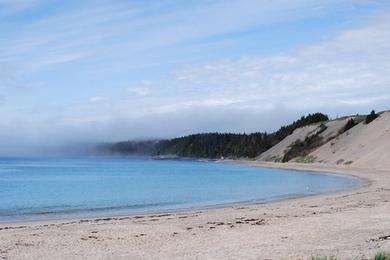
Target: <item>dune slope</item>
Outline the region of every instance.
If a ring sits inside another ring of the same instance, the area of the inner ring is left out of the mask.
[[[322,138],[323,144],[306,156],[312,159],[310,162],[316,162],[337,165],[352,166],[362,168],[372,168],[382,170],[390,170],[390,111],[381,112],[377,119],[368,124],[361,122],[354,127],[339,135],[340,131],[351,117],[329,121],[324,123],[327,129],[319,134]],[[302,140],[315,134],[320,128],[320,124],[316,124],[297,129],[290,135],[276,145],[259,156],[257,160],[264,161],[279,161],[290,148],[292,144],[298,140]],[[299,158],[294,158],[291,162],[299,161]]]
[[[323,145],[315,151],[310,154],[315,157],[317,161],[323,161],[332,164],[350,164],[356,167],[363,168],[390,169],[390,112],[383,112],[378,118],[369,124],[361,123],[330,141]]]

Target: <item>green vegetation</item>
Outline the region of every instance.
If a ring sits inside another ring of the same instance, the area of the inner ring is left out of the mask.
[[[249,134],[217,133],[211,133],[195,134],[182,137],[165,140],[136,142],[132,141],[123,142],[102,146],[100,150],[107,153],[126,155],[136,154],[149,155],[175,155],[180,157],[203,158],[215,159],[223,157],[230,158],[254,158],[278,143],[298,128],[308,125],[329,120],[328,116],[320,113],[315,113],[302,117],[298,120],[286,126],[282,126],[278,131],[272,133],[260,132]]]
[[[343,159],[339,159],[336,163],[337,165],[342,164],[343,164],[345,160]]]
[[[354,118],[350,118],[347,122],[345,126],[339,131],[339,134],[341,134],[349,130],[355,126],[356,124],[356,123]]]
[[[269,156],[267,157],[263,160],[270,162],[281,162],[282,160],[283,159],[279,156]]]
[[[309,155],[302,157],[298,157],[296,160],[296,162],[301,163],[314,163],[316,159],[316,157],[311,155]]]
[[[345,165],[349,165],[353,163],[354,162],[350,160],[348,161],[347,161],[343,164]]]
[[[278,131],[270,134],[264,133],[242,134],[223,134],[217,133],[199,134],[166,140],[161,141],[157,147],[156,155],[173,154],[183,157],[208,158],[218,158],[223,157],[236,158],[240,158],[244,157],[253,158],[259,155],[281,141],[287,136],[293,133],[295,129],[308,125],[325,121],[329,119],[326,115],[319,113],[315,113],[303,117],[289,125],[281,127]]]
[[[366,120],[366,116],[360,115],[357,114],[354,119],[355,123],[358,124],[365,121]]]
[[[375,120],[378,116],[379,115],[375,113],[375,109],[374,111],[373,109],[369,115],[367,115],[365,122],[365,124],[368,124]]]
[[[376,254],[374,258],[374,260],[390,260],[390,254],[382,252],[380,252]]]
[[[319,130],[314,134],[310,136],[308,136],[302,141],[303,140],[298,140],[291,145],[290,148],[285,154],[282,160],[282,162],[287,162],[294,158],[295,158],[299,157],[304,158],[318,147],[322,145],[324,143],[323,138],[320,134],[326,130],[328,128],[323,124],[321,124]]]
[[[382,252],[378,252],[374,257],[369,259],[376,260],[390,260],[390,254]],[[312,256],[308,259],[313,260],[336,260],[340,259],[334,256],[329,256],[331,257],[325,256]],[[368,259],[366,258],[352,258],[355,259]]]
[[[247,157],[251,158],[255,157],[272,146],[273,140],[271,136],[265,133],[256,133],[248,135],[244,134],[232,134],[210,133],[205,134],[198,134],[167,140],[161,140],[156,148],[156,155],[174,154],[181,157],[209,158],[232,157]]]
[[[330,257],[326,256],[313,256],[309,259],[312,260],[337,260],[337,258],[333,256]]]

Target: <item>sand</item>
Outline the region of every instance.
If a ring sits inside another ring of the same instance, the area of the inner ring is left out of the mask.
[[[333,164],[350,162],[353,167],[376,169],[390,170],[390,112],[385,111],[376,119],[369,124],[361,123],[334,139],[325,144],[312,153],[310,155],[316,158],[317,161],[323,161],[328,164]]]
[[[285,154],[293,143],[299,140],[303,140],[307,137],[309,137],[317,133],[321,128],[321,124],[318,123],[316,124],[306,126],[296,129],[293,133],[289,135],[280,142],[275,145],[260,155],[257,159],[261,161],[270,161],[274,162],[277,161],[281,161]],[[324,140],[328,140],[333,139],[344,126],[351,117],[345,117],[345,118],[333,120],[323,123],[326,127],[325,131],[324,131],[319,134]]]
[[[286,200],[264,204],[237,205],[226,208],[153,215],[120,217],[90,220],[58,221],[48,221],[40,223],[30,223],[0,224],[0,259],[307,259],[311,256],[320,255],[333,255],[343,259],[371,257],[378,251],[390,251],[390,171],[386,170],[312,164],[307,165],[248,162],[240,162],[271,167],[283,167],[348,174],[362,178],[362,185],[355,189]]]

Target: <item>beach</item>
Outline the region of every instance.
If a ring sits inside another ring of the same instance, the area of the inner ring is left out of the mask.
[[[175,1],[90,1],[0,0],[0,185],[0,260],[118,260],[379,260],[390,260],[390,0],[309,1],[261,0]]]
[[[237,163],[266,167],[273,167],[326,172],[351,175],[361,178],[361,185],[353,189],[265,203],[235,205],[223,208],[144,215],[112,217],[96,219],[64,220],[24,223],[0,224],[0,259],[308,259],[312,256],[336,256],[341,259],[358,257],[358,259],[371,257],[380,251],[390,251],[390,170],[382,169],[356,168],[348,166],[333,166],[322,164],[287,164],[263,163],[252,161],[233,161]]]

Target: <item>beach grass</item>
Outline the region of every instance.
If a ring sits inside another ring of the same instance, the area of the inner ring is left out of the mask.
[[[374,260],[390,260],[390,254],[388,253],[383,252],[379,252],[374,256],[375,257],[370,259]],[[340,259],[334,256],[312,256],[311,255],[310,260],[338,260]],[[355,259],[357,260],[357,258],[352,258]],[[364,259],[366,259],[365,257]]]
[[[380,252],[375,255],[374,260],[390,260],[390,253]]]
[[[333,256],[313,256],[309,259],[312,260],[338,260],[338,258]]]
[[[311,155],[305,155],[307,156],[299,157],[296,159],[296,162],[301,163],[314,163],[316,159],[316,157]]]
[[[327,257],[329,256],[313,256],[309,259],[312,260],[337,260],[339,259],[333,256]]]

